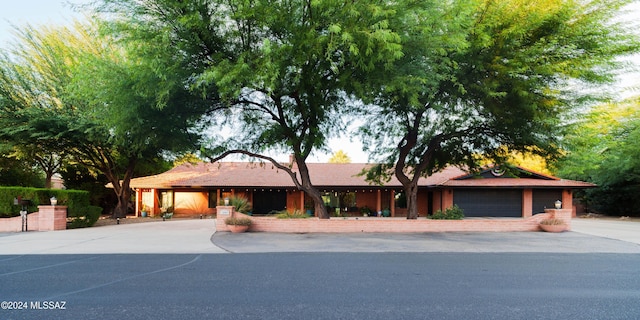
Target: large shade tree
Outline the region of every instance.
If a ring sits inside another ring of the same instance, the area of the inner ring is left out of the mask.
[[[636,98],[620,103],[613,103],[600,105],[591,111],[582,119],[571,125],[570,129],[563,142],[566,151],[563,157],[555,163],[557,173],[567,178],[584,180],[597,184],[598,188],[591,189],[584,192],[584,202],[590,209],[601,213],[613,215],[640,215],[640,199],[637,195],[640,191],[640,149],[638,143],[640,136],[640,99]]]
[[[0,61],[0,94],[3,98],[0,108],[0,137],[16,145],[46,145],[50,151],[65,152],[76,163],[82,164],[97,174],[103,174],[112,185],[118,200],[114,215],[122,216],[126,213],[130,198],[129,182],[140,163],[158,156],[165,150],[193,149],[198,142],[198,130],[192,130],[208,107],[202,98],[191,95],[186,88],[190,85],[184,82],[190,69],[183,64],[186,60],[160,39],[144,42],[135,42],[120,45],[112,38],[98,33],[99,22],[89,25],[76,24],[73,28],[28,27],[18,32],[19,39],[11,51],[3,55]]]
[[[137,25],[146,25],[165,33],[194,63],[202,68],[200,73],[194,74],[196,90],[215,88],[219,92],[222,103],[218,107],[224,110],[226,117],[220,122],[228,124],[233,137],[207,147],[210,160],[217,161],[231,154],[241,154],[269,161],[277,168],[288,173],[297,187],[307,193],[314,202],[315,211],[321,219],[329,217],[319,191],[312,184],[306,162],[309,155],[315,150],[326,148],[327,139],[342,126],[340,115],[348,106],[350,88],[358,86],[352,80],[352,72],[371,72],[376,65],[390,62],[401,56],[398,35],[390,31],[388,24],[389,17],[402,13],[398,5],[385,1],[283,1],[261,0],[252,1],[218,0],[188,1],[166,0],[137,1],[123,0],[105,0],[104,10],[120,13],[120,21]],[[264,154],[275,151],[293,154],[294,164],[283,164]]]
[[[396,61],[394,67],[374,78],[367,78],[371,85],[371,106],[365,111],[372,116],[362,131],[368,151],[381,163],[369,172],[369,179],[383,179],[395,175],[402,184],[406,193],[409,219],[417,218],[417,196],[418,180],[451,165],[459,165],[471,170],[488,157],[499,164],[512,152],[519,151],[549,156],[555,153],[564,115],[569,110],[594,97],[581,89],[611,82],[614,70],[620,66],[615,58],[638,50],[638,42],[630,32],[611,20],[627,1],[573,1],[555,0],[535,2],[516,0],[493,1],[489,0],[469,1],[446,1],[425,10],[415,10],[410,19],[391,23],[392,27],[402,28],[403,58]]]

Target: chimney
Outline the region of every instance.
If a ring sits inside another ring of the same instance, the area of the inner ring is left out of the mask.
[[[295,164],[295,156],[294,154],[290,154],[289,157],[289,164],[291,165]]]

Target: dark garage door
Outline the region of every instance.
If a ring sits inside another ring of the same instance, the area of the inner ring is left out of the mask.
[[[555,201],[562,199],[562,190],[533,190],[533,214],[543,213],[545,208],[555,208]]]
[[[258,190],[253,192],[253,201],[252,205],[254,214],[266,214],[271,213],[274,211],[280,211],[286,209],[286,202],[287,198],[285,190],[260,191]]]
[[[522,217],[522,190],[516,190],[496,189],[482,190],[455,189],[454,192],[454,204],[463,209],[466,217]]]

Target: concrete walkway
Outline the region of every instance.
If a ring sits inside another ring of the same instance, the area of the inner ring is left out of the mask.
[[[239,234],[225,232],[215,233],[215,219],[175,220],[106,226],[83,229],[44,232],[0,233],[0,255],[47,254],[158,254],[288,252],[543,252],[566,253],[640,253],[640,222],[607,220],[603,219],[573,219],[573,231],[561,233],[529,232],[497,233],[402,233],[303,234],[259,233],[255,232]]]

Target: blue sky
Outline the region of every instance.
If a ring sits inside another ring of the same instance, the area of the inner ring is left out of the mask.
[[[5,48],[8,41],[13,38],[12,31],[12,24],[21,27],[28,23],[33,25],[50,24],[63,24],[67,23],[75,18],[82,19],[83,15],[71,9],[71,4],[76,4],[89,3],[91,0],[3,0],[2,6],[0,10],[0,47]]]

